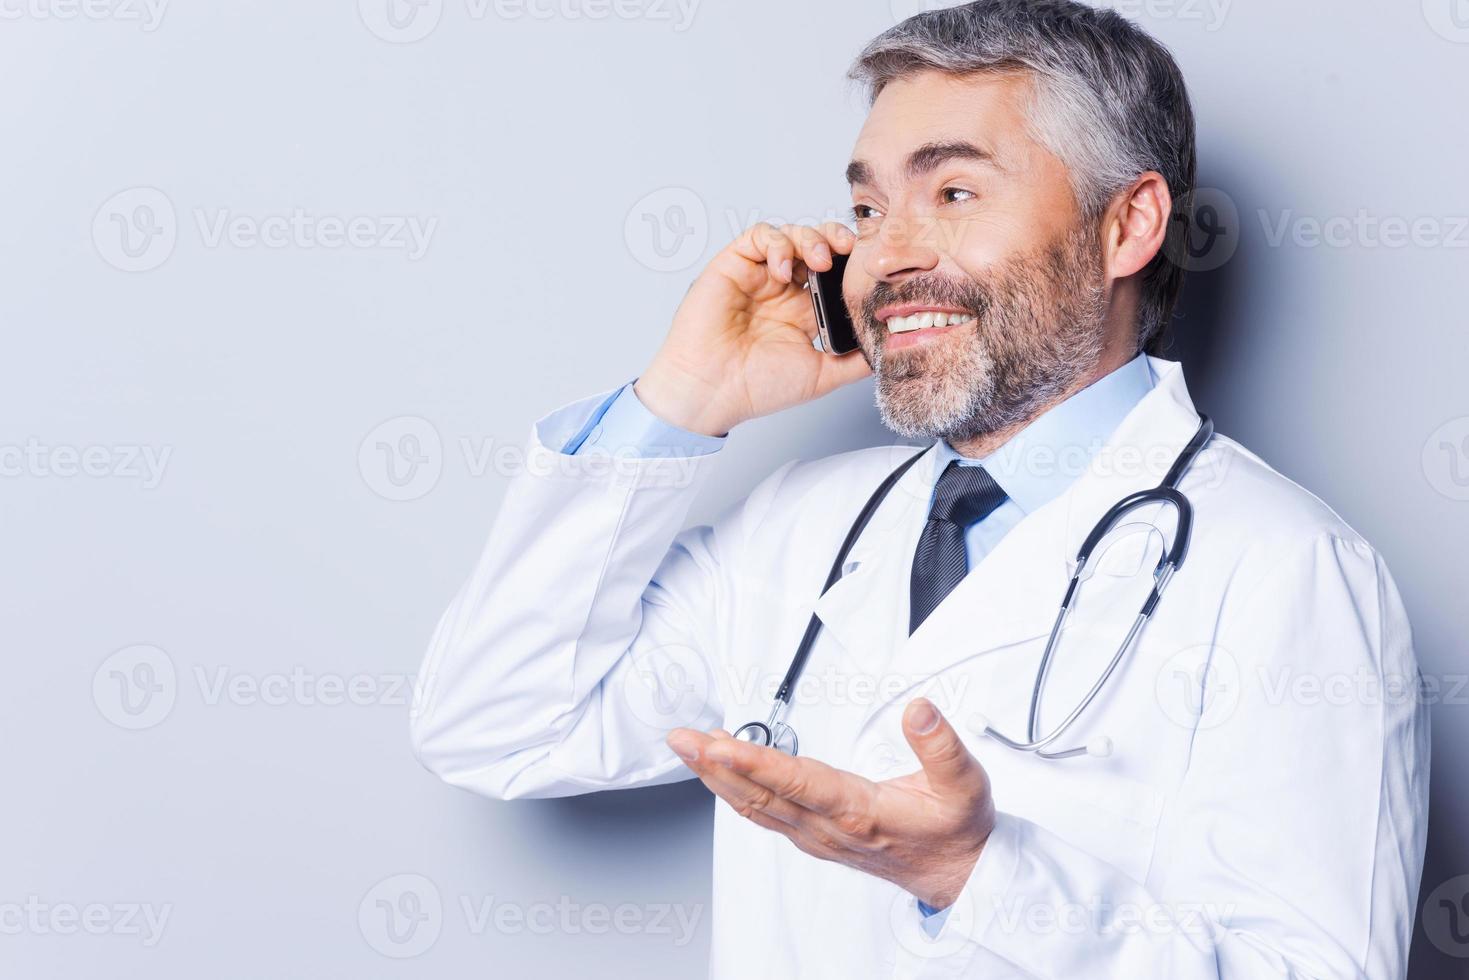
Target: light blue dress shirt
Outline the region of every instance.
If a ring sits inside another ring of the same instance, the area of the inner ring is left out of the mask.
[[[1083,471],[1120,422],[1155,384],[1148,358],[1141,354],[1045,413],[994,452],[981,459],[962,457],[945,441],[939,442],[933,474],[934,481],[952,459],[963,465],[983,465],[1007,494],[1007,501],[965,531],[968,566],[972,568],[1026,515],[1060,495]],[[637,452],[641,454],[689,457],[716,452],[728,437],[712,437],[688,431],[660,420],[640,402],[630,382],[607,398],[560,451],[572,455],[595,446],[610,452]]]
[[[1078,478],[1123,419],[1154,386],[1155,379],[1145,354],[1140,355],[1044,413],[991,454],[979,459],[960,456],[946,441],[940,441],[933,471],[934,482],[951,460],[963,465],[983,465],[1005,492],[1008,498],[988,515],[966,529],[966,553],[971,569],[1024,517],[1060,495]],[[688,457],[716,452],[728,437],[713,437],[691,432],[660,420],[640,402],[630,382],[606,399],[561,450],[572,455],[595,446],[611,452]],[[918,902],[928,934],[936,935],[948,913]]]

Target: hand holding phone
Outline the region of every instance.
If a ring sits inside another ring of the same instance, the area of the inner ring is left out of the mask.
[[[652,413],[672,425],[709,435],[722,436],[739,423],[808,402],[872,373],[864,357],[832,356],[858,349],[842,297],[842,269],[857,240],[853,232],[837,222],[814,226],[755,224],[713,258],[687,291],[659,352],[634,385],[637,396]],[[813,277],[817,288],[807,289]]]

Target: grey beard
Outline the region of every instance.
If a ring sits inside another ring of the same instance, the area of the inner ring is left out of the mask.
[[[1027,422],[1078,386],[1101,362],[1106,304],[1099,257],[1093,237],[1075,232],[1040,253],[1008,261],[983,284],[913,279],[893,289],[879,284],[864,306],[865,323],[875,343],[869,359],[876,377],[875,398],[884,425],[903,437],[961,442]],[[884,355],[885,328],[872,314],[880,305],[907,300],[953,305],[974,311],[976,318],[942,343],[904,351],[890,359]]]

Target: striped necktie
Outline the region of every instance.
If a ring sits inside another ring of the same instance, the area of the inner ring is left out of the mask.
[[[968,565],[965,535],[967,527],[983,519],[1006,500],[1006,493],[980,465],[962,465],[956,460],[949,463],[938,480],[929,517],[919,539],[911,571],[910,604],[910,635],[967,573]]]

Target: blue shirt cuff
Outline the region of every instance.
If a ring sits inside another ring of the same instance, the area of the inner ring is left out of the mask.
[[[633,389],[634,382],[629,382],[606,399],[561,450],[565,454],[577,454],[594,447],[612,453],[631,452],[641,457],[689,457],[710,454],[721,448],[727,437],[714,437],[692,432],[665,422],[645,407]]]

